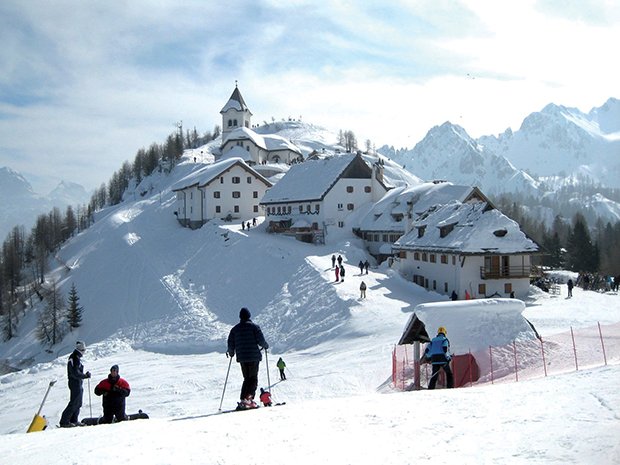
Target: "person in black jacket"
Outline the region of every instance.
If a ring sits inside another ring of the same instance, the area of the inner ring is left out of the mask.
[[[69,357],[67,365],[68,385],[70,392],[70,400],[67,406],[61,415],[60,424],[61,427],[67,427],[78,426],[80,423],[78,419],[83,397],[83,379],[87,379],[91,377],[90,372],[84,373],[84,368],[81,359],[86,348],[84,342],[77,340],[75,349]]]
[[[119,365],[113,365],[110,370],[110,374],[97,385],[94,390],[95,395],[102,396],[103,416],[98,423],[112,423],[114,419],[118,422],[128,419],[125,412],[125,398],[130,395],[130,387],[127,381],[119,376]]]
[[[251,321],[251,315],[248,309],[244,307],[241,309],[239,314],[240,322],[231,329],[228,339],[228,347],[227,356],[232,357],[236,355],[236,360],[240,365],[244,380],[242,386],[240,396],[239,409],[252,408],[256,408],[257,404],[253,400],[255,396],[258,383],[258,378],[259,364],[262,359],[261,349],[268,349],[268,345],[259,326]]]

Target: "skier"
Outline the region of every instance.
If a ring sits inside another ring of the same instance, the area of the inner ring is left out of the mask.
[[[428,385],[429,390],[435,389],[435,387],[440,369],[443,369],[446,375],[447,381],[447,388],[454,388],[454,381],[452,372],[450,366],[451,357],[449,340],[447,338],[447,331],[445,327],[440,326],[437,331],[437,336],[430,341],[425,350],[425,355],[426,361],[432,363],[432,375]]]
[[[69,357],[67,365],[68,385],[70,392],[70,400],[67,406],[61,415],[60,424],[61,427],[66,427],[81,426],[81,422],[77,421],[82,404],[83,392],[83,379],[87,379],[91,377],[89,370],[84,374],[84,368],[81,359],[86,348],[84,342],[77,340],[75,349]]]
[[[366,291],[367,287],[364,281],[362,281],[360,285],[360,299],[362,299],[366,298]]]
[[[276,364],[279,370],[280,375],[280,379],[281,381],[286,380],[285,370],[286,364],[282,358],[280,357],[277,362]]]
[[[574,285],[574,284],[572,280],[573,279],[569,279],[567,283],[568,291],[568,298],[571,298],[572,296],[572,292]]]
[[[116,418],[116,423],[127,419],[125,411],[125,398],[130,395],[130,387],[127,381],[119,376],[119,366],[114,364],[110,369],[110,374],[97,385],[94,390],[95,395],[102,396],[103,416],[98,423],[112,423]]]
[[[262,359],[262,355],[261,350],[269,347],[259,326],[251,321],[251,315],[249,310],[245,307],[241,309],[239,314],[240,322],[231,329],[228,339],[228,347],[227,356],[232,357],[236,354],[237,361],[240,365],[244,380],[242,386],[240,396],[240,401],[237,408],[240,409],[256,408],[257,405],[254,399],[258,383],[258,378],[259,364]]]
[[[265,407],[270,407],[272,404],[270,391],[265,391],[262,387],[260,390],[261,393],[259,398]]]

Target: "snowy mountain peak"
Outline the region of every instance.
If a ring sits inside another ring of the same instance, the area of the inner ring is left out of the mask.
[[[35,194],[30,183],[19,173],[8,167],[2,167],[0,170],[0,195],[4,198],[17,198],[23,196],[34,196]]]

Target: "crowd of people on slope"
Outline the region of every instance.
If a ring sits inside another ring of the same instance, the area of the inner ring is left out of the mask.
[[[580,272],[577,278],[574,285],[580,287],[584,290],[591,290],[605,292],[613,291],[618,292],[620,284],[620,275],[614,277],[610,275],[605,275],[603,274]]]

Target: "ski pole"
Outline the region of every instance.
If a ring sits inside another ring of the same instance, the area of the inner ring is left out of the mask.
[[[223,390],[219,407],[218,411],[221,411],[223,400],[226,388],[230,370],[232,362],[232,357],[230,357],[227,373],[226,374],[224,386]]]
[[[268,383],[269,389],[271,389],[270,377],[269,372],[269,366],[268,359],[267,350],[265,347],[265,357],[267,373]]]
[[[89,405],[90,414],[90,418],[93,418],[92,409],[91,395],[90,382],[90,378],[87,378],[88,384]]]

